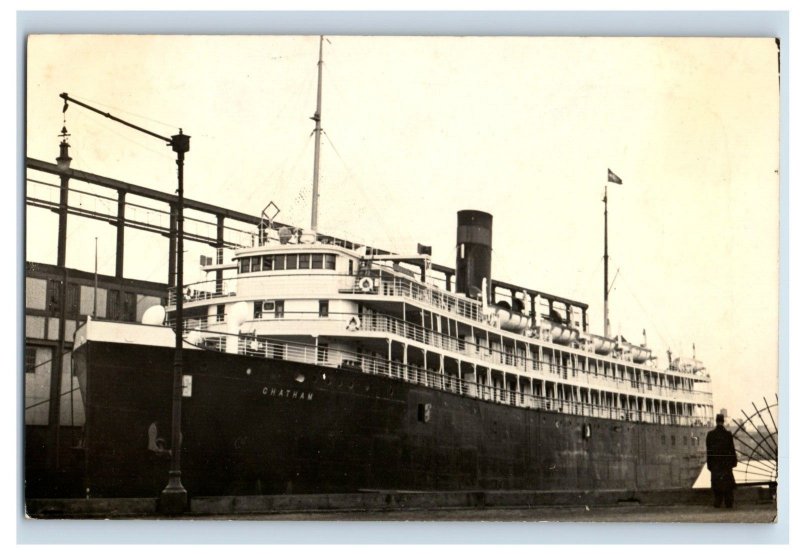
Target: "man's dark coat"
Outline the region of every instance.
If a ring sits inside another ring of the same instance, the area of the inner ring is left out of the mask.
[[[716,428],[708,433],[706,438],[707,458],[707,466],[711,473],[712,483],[712,489],[727,490],[732,489],[735,485],[735,481],[733,475],[732,470],[738,463],[732,435],[723,425],[719,424]]]

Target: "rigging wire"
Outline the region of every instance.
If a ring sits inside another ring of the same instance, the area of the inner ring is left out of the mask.
[[[48,396],[48,398],[28,406],[25,406],[24,409],[27,410],[31,409],[44,404],[49,403],[51,399]],[[67,391],[60,393],[58,397],[62,397],[73,393],[79,390],[78,386]]]
[[[597,257],[597,261],[593,269],[587,274],[583,274],[584,278],[580,283],[577,278],[576,280],[576,292],[581,293],[588,290],[596,275],[603,260],[603,256]],[[581,275],[581,273],[576,273],[576,278]]]
[[[277,190],[283,187],[283,183],[287,181],[292,181],[292,176],[296,173],[300,160],[306,155],[312,138],[308,136],[300,149],[296,151],[293,161],[287,168],[286,163],[290,156],[287,154],[283,161],[275,167],[271,173],[264,179],[268,184],[277,173],[286,174],[291,178],[276,181],[267,191],[268,198],[273,198]],[[258,188],[254,188],[251,193],[245,200],[249,200],[254,196],[256,192],[263,194]],[[302,192],[302,188],[297,194],[292,202],[296,205]]]
[[[272,111],[274,115],[264,126],[268,128],[272,128],[272,124],[285,113],[300,113],[299,102],[304,101],[308,94],[313,81],[309,79],[306,79],[297,81],[290,95],[280,108]],[[268,182],[273,176],[285,166],[286,162],[291,157],[291,152],[284,156],[283,160],[278,164],[274,168],[267,176],[261,179]],[[256,185],[250,188],[250,192],[243,197],[246,205],[256,194],[263,195],[262,185]],[[301,153],[305,152],[308,142],[308,139],[302,148]],[[292,168],[296,166],[299,159],[299,154],[293,163]],[[287,110],[290,104],[297,109]]]
[[[136,139],[119,131],[114,128],[108,126],[100,120],[81,114],[79,117],[90,126],[94,126],[110,133],[136,146],[156,155],[160,158],[174,162],[174,159],[167,149],[156,150],[147,144],[143,143]],[[73,159],[76,153],[80,152],[80,149],[76,149],[73,144]]]
[[[393,250],[397,251],[397,244],[389,230],[385,219],[379,216],[382,215],[373,201],[372,196],[360,182],[344,159],[327,132],[323,130],[323,134],[328,138],[329,143],[332,149],[344,167],[347,174],[346,178],[349,177],[359,190],[361,198],[365,200],[371,212],[379,217],[374,219],[379,225],[380,229],[392,245]]]
[[[631,296],[639,306],[647,321],[651,322],[653,327],[655,328],[656,333],[663,344],[668,347],[672,344],[665,339],[664,335],[661,330],[656,321],[651,315],[642,302],[633,290],[632,286],[626,274],[622,274],[618,269],[618,275],[622,276],[627,289]]]
[[[51,357],[51,358],[36,364],[29,368],[35,369],[46,364],[51,363],[54,359],[54,357]]]

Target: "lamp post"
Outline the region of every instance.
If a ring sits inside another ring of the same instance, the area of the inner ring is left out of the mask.
[[[182,486],[180,459],[182,439],[181,428],[183,363],[182,356],[183,328],[183,194],[184,156],[189,150],[189,136],[183,134],[182,128],[178,135],[172,135],[170,143],[177,155],[178,191],[177,219],[176,272],[176,286],[175,348],[173,371],[171,452],[171,461],[168,484],[160,495],[160,510],[167,514],[179,514],[185,512],[188,507],[188,497],[186,489]]]
[[[72,102],[112,120],[166,142],[176,154],[176,161],[178,177],[176,231],[177,238],[176,245],[176,315],[174,360],[173,364],[171,438],[171,461],[168,482],[159,499],[159,510],[166,514],[182,514],[188,509],[188,494],[181,481],[181,471],[180,458],[182,438],[181,428],[183,365],[182,348],[183,334],[183,186],[185,153],[190,150],[190,137],[180,129],[178,134],[168,138],[130,123],[68,96],[67,92],[58,96],[64,99],[66,112],[67,102]]]
[[[69,185],[70,177],[68,172],[72,158],[69,155],[68,131],[65,124],[60,133],[59,155],[56,160],[57,166],[60,171],[60,193],[58,219],[57,262],[57,267],[61,275],[58,285],[58,304],[56,308],[58,312],[58,329],[56,353],[51,364],[50,388],[48,418],[48,462],[51,469],[58,469],[60,465],[60,424],[62,376],[64,359],[67,288],[66,251]]]

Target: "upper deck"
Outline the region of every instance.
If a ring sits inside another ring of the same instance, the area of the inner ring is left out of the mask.
[[[586,315],[588,305],[553,295],[549,295],[514,287],[526,296],[499,295],[500,302],[491,306],[482,299],[476,299],[452,291],[452,280],[436,271],[428,255],[405,257],[388,254],[373,254],[366,247],[331,242],[274,241],[238,250],[231,263],[206,265],[206,271],[217,272],[218,278],[188,285],[185,291],[185,308],[189,309],[242,301],[259,302],[268,299],[336,299],[355,302],[389,311],[392,305],[406,305],[460,323],[500,338],[500,344],[550,345],[560,351],[611,363],[622,363],[638,369],[678,375],[692,374],[702,380],[707,378],[704,367],[697,361],[671,363],[666,369],[656,370],[656,359],[646,347],[588,333]],[[305,325],[311,325],[316,315],[312,313],[309,318],[303,317]],[[235,272],[235,276],[223,278],[220,271]],[[174,305],[174,289],[170,294],[170,305]],[[320,331],[324,332],[327,324],[320,323]],[[289,325],[285,316],[279,325]],[[520,310],[508,309],[512,304]],[[396,321],[403,322],[398,313]]]
[[[327,364],[397,365],[410,374],[425,372],[496,389],[501,397],[512,392],[567,401],[580,398],[597,409],[635,407],[657,421],[661,411],[693,421],[711,411],[710,379],[701,362],[677,359],[662,369],[648,347],[588,333],[587,305],[573,300],[483,278],[481,290],[459,291],[453,282],[454,271],[439,272],[427,253],[403,256],[306,236],[274,241],[270,239],[236,251],[231,262],[204,265],[216,278],[186,286],[184,311],[188,342],[201,341],[209,347],[238,353],[252,344],[258,357],[274,348],[276,357],[293,342]]]

